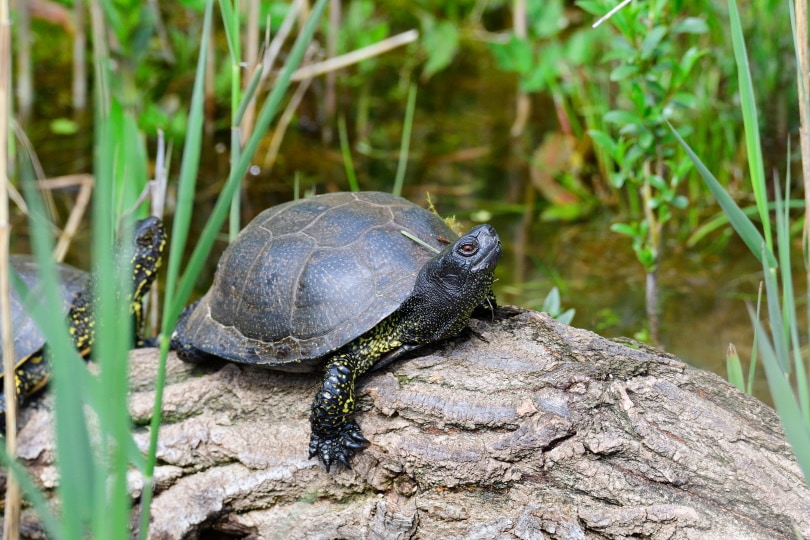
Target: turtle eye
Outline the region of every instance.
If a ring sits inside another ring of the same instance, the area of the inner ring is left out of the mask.
[[[478,246],[477,242],[468,242],[460,245],[457,250],[461,255],[466,256],[470,256],[475,254],[478,250]]]

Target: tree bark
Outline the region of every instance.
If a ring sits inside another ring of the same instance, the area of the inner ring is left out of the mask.
[[[710,373],[691,367],[672,356],[632,341],[611,340],[557,322],[538,312],[506,309],[497,321],[471,321],[472,333],[365,376],[360,386],[357,420],[372,445],[353,459],[353,469],[328,472],[315,460],[307,459],[309,407],[319,383],[317,376],[290,375],[232,363],[201,367],[185,364],[171,354],[156,474],[158,486],[152,509],[150,539],[237,537],[299,539],[328,538],[467,538],[575,539],[590,538],[795,538],[795,531],[810,537],[810,492],[787,444],[774,410]],[[40,484],[51,490],[56,483],[49,398],[23,412],[19,452]],[[137,424],[145,427],[151,415],[156,355],[154,349],[133,352],[131,413]],[[143,450],[147,447],[148,427],[136,428],[135,439]],[[133,472],[132,493],[137,498],[142,480]]]

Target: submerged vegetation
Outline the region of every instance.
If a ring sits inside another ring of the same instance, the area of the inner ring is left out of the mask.
[[[735,2],[643,0],[628,3],[595,29],[591,24],[616,5],[606,0],[490,1],[281,2],[189,0],[170,6],[134,1],[51,4],[50,22],[29,19],[0,2],[0,97],[15,95],[16,115],[3,108],[0,125],[0,173],[25,193],[15,204],[29,219],[33,251],[44,268],[51,268],[52,223],[76,231],[74,218],[64,224],[42,181],[37,154],[52,144],[73,140],[81,159],[62,165],[57,174],[94,173],[92,263],[99,276],[98,317],[123,324],[105,326],[93,354],[101,369],[93,376],[76,353],[54,367],[60,482],[58,514],[51,510],[17,465],[14,474],[53,538],[123,538],[129,535],[131,503],[126,480],[131,466],[141,474],[139,536],[147,535],[168,338],[181,309],[187,304],[226,218],[231,238],[254,212],[291,195],[331,189],[372,189],[457,198],[465,219],[504,219],[517,231],[507,250],[515,253],[515,276],[503,289],[522,303],[568,320],[565,277],[545,269],[527,253],[527,237],[541,224],[605,219],[647,273],[646,322],[636,335],[658,342],[658,272],[664,260],[697,244],[714,251],[729,240],[729,222],[764,266],[766,324],[755,306],[752,328],[775,403],[806,476],[810,478],[810,401],[807,374],[806,298],[793,289],[798,231],[790,219],[807,192],[796,174],[810,159],[791,150],[810,144],[795,137],[808,95],[788,66],[806,63],[807,38],[797,20],[807,20],[807,10],[771,0],[737,6]],[[126,402],[128,318],[117,301],[125,284],[116,282],[113,230],[150,212],[171,217],[171,244],[161,296],[152,299],[161,354],[150,446],[145,457],[133,445]],[[476,105],[500,109],[498,118],[466,115],[472,88],[508,90],[515,99]],[[732,354],[728,365],[735,384],[752,392],[752,381]],[[559,287],[523,281],[533,262]],[[64,326],[49,324],[49,342],[70,350]],[[73,78],[71,93],[47,94],[47,85]],[[64,33],[27,47],[30,37],[54,34],[53,21],[61,22]],[[0,213],[0,234],[23,221]],[[13,464],[13,434],[3,461]],[[46,287],[55,292],[55,276],[45,271]],[[90,437],[89,422],[96,423],[104,436]],[[7,513],[17,508],[11,488]],[[91,99],[82,83],[92,79]],[[14,53],[16,72],[7,71]],[[728,217],[717,214],[717,200]]]

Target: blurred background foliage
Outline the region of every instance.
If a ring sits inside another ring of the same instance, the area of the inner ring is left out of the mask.
[[[734,341],[743,357],[750,346],[751,324],[740,298],[755,298],[759,268],[747,256],[666,123],[671,123],[744,210],[752,208],[735,63],[731,49],[726,2],[714,0],[634,0],[596,29],[591,25],[616,4],[607,0],[332,0],[305,61],[312,64],[366,47],[415,29],[419,39],[307,81],[298,103],[290,96],[290,128],[277,125],[266,134],[243,185],[238,210],[242,226],[264,208],[306,192],[348,189],[346,157],[336,133],[344,120],[352,169],[361,189],[391,190],[398,164],[409,87],[415,83],[416,100],[403,194],[420,204],[428,193],[441,214],[453,213],[466,222],[492,221],[501,233],[508,252],[499,270],[500,301],[536,308],[576,309],[573,323],[609,335],[632,335],[658,344],[700,366],[723,372],[728,341]],[[124,162],[137,190],[153,177],[158,133],[178,149],[185,133],[205,2],[197,0],[164,3],[129,0],[104,0],[89,5],[102,9],[108,27],[112,81],[108,89],[138,141]],[[92,172],[92,121],[85,90],[69,81],[93,81],[92,51],[84,35],[93,33],[81,5],[53,0],[19,0],[15,14],[15,78],[20,83],[29,72],[30,83],[18,85],[17,117],[48,177]],[[786,152],[798,129],[794,51],[787,3],[755,0],[740,7],[758,101],[766,170],[781,176],[795,163]],[[244,60],[234,80],[231,43],[220,20],[215,26],[206,76],[205,133],[195,215],[199,231],[230,169],[234,88],[246,87],[257,60]],[[241,32],[244,59],[251,43],[260,48],[279,31],[290,7],[307,2],[247,1],[231,2],[248,31]],[[212,256],[211,267],[198,281],[205,288],[217,259]],[[32,16],[28,28],[18,6],[26,6]],[[25,238],[19,237],[15,251],[26,250]],[[81,267],[81,248],[70,256]],[[166,207],[172,211],[171,182]],[[25,40],[33,45],[25,58]]]

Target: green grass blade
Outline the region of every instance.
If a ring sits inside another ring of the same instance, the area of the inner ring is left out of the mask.
[[[239,18],[239,4],[238,0],[234,0],[234,5],[232,6],[230,0],[220,0],[219,2],[223,24],[226,35],[226,40],[228,44],[230,57],[232,65],[239,65],[241,58],[240,23]]]
[[[742,27],[737,6],[736,0],[728,0],[729,17],[732,41],[737,68],[741,107],[745,129],[745,136],[750,175],[755,198],[763,226],[764,236],[769,251],[773,251],[770,223],[767,208],[768,197],[759,132],[757,109]]]
[[[345,117],[341,115],[338,119],[338,130],[342,157],[350,191],[355,192],[359,192],[359,187],[356,176],[351,153],[351,148],[348,139]]]
[[[245,113],[257,90],[262,79],[262,66],[260,65],[256,66],[245,90],[242,95],[242,98],[233,121],[233,126],[240,126],[242,122]]]
[[[719,212],[714,216],[695,228],[690,234],[686,243],[686,247],[694,247],[713,232],[724,227],[729,223],[728,216],[723,212]],[[804,209],[805,205],[804,200],[795,199],[786,201],[786,205],[791,209]],[[744,214],[750,218],[759,214],[759,209],[755,206],[749,206],[741,209]],[[768,205],[769,212],[775,209],[775,204],[771,201]]]
[[[171,302],[175,303],[175,311],[182,307],[175,299],[177,284],[180,274],[180,267],[183,260],[194,203],[196,184],[202,145],[202,130],[204,118],[204,94],[205,76],[212,15],[212,0],[207,0],[198,60],[190,105],[186,138],[183,149],[177,192],[177,204],[173,222],[168,261],[166,267],[166,275],[163,332],[170,332],[174,324],[167,326],[167,317],[171,311]]]
[[[231,199],[229,215],[229,242],[234,240],[241,228],[240,223],[241,209],[240,190],[236,190]],[[231,149],[230,151],[231,163],[238,163],[241,153],[241,140],[239,126],[233,125],[231,131]]]
[[[55,429],[60,485],[58,490],[60,503],[59,528],[65,539],[82,539],[83,523],[91,517],[94,497],[92,488],[95,474],[90,443],[82,403],[82,380],[77,374],[86,368],[76,352],[68,335],[64,319],[52,317],[45,307],[46,303],[42,302],[30,313],[43,332],[52,350],[60,351],[59,361],[53,363],[53,374],[51,386],[54,396],[56,415]],[[33,173],[24,174],[22,183],[29,209],[29,225],[31,230],[33,251],[40,270],[40,281],[45,297],[51,300],[46,305],[58,305],[61,297],[58,291],[55,269],[51,258],[52,248],[50,234],[43,203],[33,180]]]
[[[797,309],[794,293],[791,257],[791,246],[792,240],[790,230],[789,208],[783,202],[778,181],[774,182],[776,210],[776,229],[777,249],[779,256],[781,274],[782,294],[782,318],[786,333],[785,340],[789,344],[793,359],[793,367],[796,371],[796,386],[800,406],[806,421],[810,420],[810,396],[808,396],[807,380],[802,359],[796,313]],[[791,183],[790,167],[788,167],[785,179],[785,189],[787,193]],[[788,145],[788,157],[790,154],[790,145]]]
[[[760,322],[754,315],[749,306],[749,312],[756,335],[771,394],[774,400],[774,404],[783,425],[786,436],[805,478],[806,482],[810,483],[810,432],[804,422],[803,417],[792,390],[790,382],[780,368],[774,349],[765,330]]]
[[[727,377],[728,381],[742,391],[745,392],[745,381],[743,375],[742,367],[736,349],[733,344],[729,344],[726,357]]]
[[[231,129],[231,163],[238,163],[241,147],[241,138],[237,119],[241,95],[241,48],[239,10],[239,0],[233,0],[233,7],[230,0],[220,0],[221,13],[228,43],[231,61],[230,65],[231,85],[231,117],[233,121]],[[231,199],[229,218],[229,239],[234,240],[240,228],[240,195],[237,190]]]
[[[132,242],[134,216],[128,215],[122,221],[120,210],[132,207],[139,194],[121,187],[140,181],[127,173],[126,164],[119,163],[127,154],[122,148],[139,146],[141,139],[130,113],[113,98],[110,114],[102,123],[103,138],[97,140],[96,184],[93,202],[93,253],[95,277],[95,318],[97,328],[92,357],[100,367],[98,379],[103,405],[97,409],[102,436],[98,440],[96,452],[102,459],[95,460],[97,504],[105,504],[106,512],[93,511],[95,537],[118,538],[126,536],[129,530],[130,499],[127,487],[127,475],[129,466],[128,447],[131,436],[127,397],[128,393],[129,351],[134,333],[128,302],[124,301],[130,294],[132,270],[129,247]],[[121,249],[116,250],[116,231]]]
[[[205,8],[200,50],[190,106],[188,125],[179,178],[177,202],[170,241],[170,248],[167,266],[163,320],[160,339],[160,354],[155,386],[155,401],[150,426],[150,441],[143,473],[144,479],[140,509],[139,538],[143,539],[147,538],[149,523],[149,510],[151,506],[154,485],[153,480],[159,431],[162,418],[161,409],[164,388],[169,337],[176,321],[176,314],[172,319],[172,313],[178,313],[183,301],[177,301],[175,293],[178,281],[194,205],[195,189],[202,145],[202,131],[204,116],[204,92],[205,74],[212,21],[213,0],[208,0]]]
[[[206,10],[200,57],[198,65],[189,123],[189,136],[184,153],[178,195],[178,208],[175,217],[166,289],[167,299],[164,305],[164,314],[160,339],[161,351],[159,370],[156,385],[156,400],[151,426],[150,450],[147,459],[144,490],[141,503],[140,538],[148,537],[149,513],[152,497],[152,485],[158,434],[161,418],[160,404],[165,383],[165,363],[168,352],[169,338],[182,308],[188,300],[197,276],[202,268],[228,212],[231,200],[239,187],[261,139],[272,121],[290,82],[292,73],[297,67],[324,11],[326,0],[318,0],[311,12],[310,17],[294,44],[287,61],[257,118],[255,128],[247,142],[238,163],[232,165],[231,172],[189,260],[182,278],[178,279],[180,266],[187,237],[194,194],[194,186],[201,145],[202,105],[202,96],[197,93],[198,87],[201,91],[205,67],[204,56],[207,44],[207,36],[210,31],[211,4],[209,0]],[[189,148],[192,137],[197,138],[195,147]],[[191,123],[196,114],[200,114],[197,123]],[[178,225],[182,236],[177,239]]]
[[[17,480],[22,491],[35,510],[37,515],[48,534],[48,538],[55,540],[60,540],[65,537],[62,533],[57,520],[51,512],[51,505],[40,490],[34,483],[22,465],[15,461],[10,459],[6,452],[4,445],[0,445],[0,464],[9,469]]]
[[[751,351],[751,357],[749,365],[748,381],[746,391],[749,395],[753,395],[753,383],[755,378],[758,355],[758,348],[757,335],[755,331]],[[764,284],[761,281],[758,290],[756,310],[756,317],[758,321],[761,321],[761,309]]]
[[[786,336],[782,316],[782,312],[780,304],[780,293],[776,268],[769,268],[763,265],[763,271],[765,286],[766,301],[773,340],[773,346],[776,352],[776,358],[781,370],[786,374],[790,372],[790,367],[788,351],[789,347]],[[762,247],[763,253],[766,249],[764,243]]]
[[[286,63],[259,113],[254,130],[244,147],[242,155],[238,163],[232,166],[230,174],[201,234],[188,263],[187,269],[181,280],[168,318],[164,320],[164,326],[169,323],[174,324],[183,304],[187,301],[191,294],[196,277],[205,263],[226,215],[231,198],[239,187],[241,180],[248,168],[262,138],[276,114],[283,97],[288,89],[292,73],[300,63],[306,48],[322,16],[327,0],[318,0],[313,7],[308,20],[292,47]]]
[[[416,83],[411,81],[409,89],[401,142],[400,148],[399,159],[396,173],[394,187],[392,191],[394,195],[400,196],[401,194],[408,161],[409,151],[414,115],[417,90]]]
[[[758,260],[767,262],[769,267],[776,268],[777,264],[775,257],[771,249],[762,250],[765,240],[759,231],[726,191],[719,182],[672,126],[668,123],[670,129],[694,164],[700,175],[727,216],[732,226],[750,250]]]

